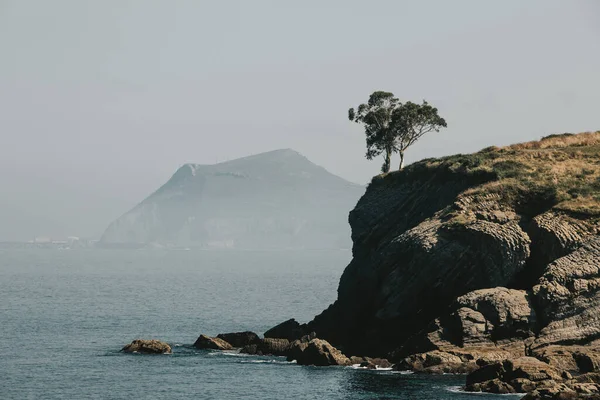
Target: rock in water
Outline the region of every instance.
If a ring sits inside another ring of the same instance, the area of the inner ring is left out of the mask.
[[[129,344],[123,347],[121,351],[128,353],[133,353],[135,352],[145,354],[168,354],[172,351],[171,347],[167,343],[157,340],[150,340],[136,339]]]
[[[279,324],[265,332],[264,335],[265,338],[283,338],[292,341],[299,339],[305,335],[305,326],[300,325],[296,320],[292,318]]]
[[[255,344],[250,344],[242,348],[241,352],[246,354],[265,355],[286,356],[290,345],[290,342],[286,339],[265,338],[260,340]]]
[[[227,350],[233,349],[233,346],[225,340],[215,337],[211,337],[204,335],[200,335],[194,344],[194,347],[201,349]]]
[[[301,365],[329,366],[334,365],[351,365],[351,360],[325,340],[317,339],[312,339],[306,346],[303,351],[298,353],[297,363]],[[298,344],[297,346],[302,346],[302,344]]]
[[[253,344],[257,344],[260,342],[260,338],[256,333],[248,331],[243,332],[227,333],[217,335],[217,338],[225,341],[233,346],[233,347],[238,348]]]

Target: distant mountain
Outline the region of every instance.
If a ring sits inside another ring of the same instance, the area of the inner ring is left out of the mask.
[[[365,190],[362,186],[351,183],[326,171],[295,151],[284,149],[260,154],[212,165],[185,164],[175,172],[169,181],[131,210],[110,224],[100,240],[104,246],[138,246],[150,244],[184,247],[260,249],[317,248],[349,248],[351,244],[348,214]]]

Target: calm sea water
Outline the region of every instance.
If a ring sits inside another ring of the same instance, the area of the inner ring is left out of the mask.
[[[291,316],[306,322],[334,300],[340,275],[350,258],[350,252],[224,252],[216,251],[0,250],[0,399],[382,399],[475,399],[478,395],[456,392],[454,388],[464,383],[464,378],[455,376],[428,377],[384,371],[359,370],[348,367],[303,367],[276,357],[257,357],[192,349],[191,345],[200,333],[213,334],[247,329],[260,333]],[[159,338],[174,345],[174,354],[157,356],[121,354],[119,348],[136,338]]]

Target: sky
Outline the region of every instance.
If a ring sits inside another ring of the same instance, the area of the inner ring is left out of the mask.
[[[506,0],[496,2],[476,0],[372,0],[285,1],[117,0],[0,0],[0,240],[30,240],[37,236],[60,238],[68,236],[99,237],[106,226],[163,184],[184,162],[211,164],[279,148],[293,148],[317,164],[350,181],[364,184],[380,171],[381,160],[366,161],[363,129],[347,120],[347,110],[365,101],[377,89],[393,92],[401,101],[430,101],[449,124],[447,129],[424,137],[406,154],[409,163],[423,158],[476,151],[484,147],[537,139],[548,134],[600,130],[600,1]]]

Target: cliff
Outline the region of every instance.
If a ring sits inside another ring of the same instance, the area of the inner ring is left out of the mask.
[[[301,329],[305,332],[313,331],[349,355],[385,356],[397,362],[417,353],[441,351],[460,356],[463,361],[487,355],[493,358],[531,356],[562,369],[580,373],[574,354],[584,349],[595,352],[600,336],[600,132],[575,135],[554,135],[538,141],[503,147],[491,147],[473,154],[423,160],[397,172],[375,177],[349,217],[352,230],[353,258],[341,277],[336,302]]]
[[[313,163],[293,150],[285,149],[260,154],[213,165],[186,164],[179,168],[169,181],[131,210],[110,224],[100,241],[105,246],[133,246],[154,243],[169,246],[205,247],[255,249],[332,248],[349,248],[350,244],[347,220],[347,210],[351,209],[364,191],[364,187],[345,181]]]

